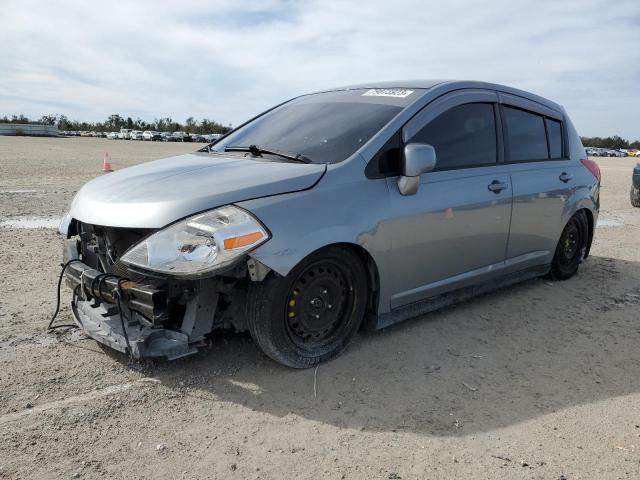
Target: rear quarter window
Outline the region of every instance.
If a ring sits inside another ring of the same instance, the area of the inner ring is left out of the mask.
[[[547,144],[545,126],[545,118],[539,115],[514,108],[508,107],[504,107],[505,118],[506,122],[510,161],[519,162],[548,159],[549,155],[547,148]]]
[[[563,157],[562,140],[562,129],[561,122],[548,118],[546,118],[546,123],[548,140],[549,144],[549,155],[551,159],[558,159]]]

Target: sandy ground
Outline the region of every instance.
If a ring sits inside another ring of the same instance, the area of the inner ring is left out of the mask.
[[[317,369],[317,397],[313,395],[314,370],[296,371],[281,367],[261,354],[247,335],[217,337],[211,349],[180,361],[130,365],[125,356],[107,352],[78,333],[44,333],[54,306],[61,242],[53,229],[0,228],[0,478],[243,478],[416,479],[640,479],[640,211],[629,206],[629,184],[634,159],[598,159],[603,171],[602,211],[592,255],[576,277],[566,282],[531,281],[377,332],[360,334],[341,357]],[[82,183],[100,173],[103,151],[109,151],[116,167],[194,150],[197,145],[129,142],[94,139],[35,139],[0,137],[0,223],[21,216],[58,217]],[[72,319],[66,305],[60,320]]]

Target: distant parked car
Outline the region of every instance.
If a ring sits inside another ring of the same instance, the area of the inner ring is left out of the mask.
[[[585,150],[587,156],[600,156],[599,154],[599,150],[595,148],[590,147],[586,147]]]
[[[151,131],[147,130],[142,133],[142,139],[145,141],[150,141],[159,140],[161,139],[161,135],[159,132],[155,131]]]
[[[172,137],[172,133],[170,132],[161,132],[160,137],[161,135],[161,141],[170,142],[170,141],[174,141]]]
[[[212,143],[220,139],[223,135],[221,134],[205,134],[204,137],[208,143]]]
[[[118,139],[118,132],[109,132],[106,137],[108,139],[109,139],[113,140]]]
[[[611,157],[615,156],[612,150],[603,148],[599,148],[598,151],[599,151],[599,155],[597,156],[606,157]]]
[[[175,139],[172,141],[183,142],[191,142],[192,140],[190,136],[185,132],[181,132],[177,131],[172,133],[172,137]]]
[[[141,131],[136,130],[132,130],[129,135],[129,138],[132,140],[143,140],[143,132]]]
[[[118,135],[118,139],[122,139],[126,140],[130,139],[130,132],[133,130],[129,129],[121,128],[119,133]]]
[[[631,205],[635,207],[640,207],[640,163],[634,169],[632,179],[632,183],[631,187],[630,196]]]

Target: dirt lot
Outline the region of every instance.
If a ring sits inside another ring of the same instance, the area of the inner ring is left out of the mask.
[[[175,362],[129,364],[125,356],[105,351],[76,332],[44,333],[53,309],[62,242],[52,228],[28,229],[8,226],[18,217],[57,217],[80,186],[100,172],[103,152],[109,151],[116,168],[195,149],[197,145],[110,141],[99,139],[35,139],[0,137],[0,348],[0,478],[195,478],[562,479],[640,479],[640,211],[629,206],[629,189],[633,159],[599,159],[603,174],[601,221],[591,256],[577,277],[565,282],[532,281],[378,332],[361,334],[343,356],[317,369],[317,398],[314,394],[314,370],[296,371],[281,367],[263,356],[246,336],[217,337],[210,350]],[[65,305],[60,320],[72,320]]]

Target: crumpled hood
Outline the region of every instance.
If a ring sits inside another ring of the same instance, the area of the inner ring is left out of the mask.
[[[223,156],[205,153],[194,153],[146,163],[103,175],[85,184],[76,195],[71,205],[70,216],[84,223],[106,226],[134,228],[159,228],[190,215],[223,205],[255,198],[303,190],[311,187],[321,178],[326,169],[326,165],[290,163],[260,160],[243,157]]]

